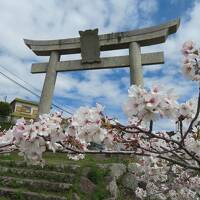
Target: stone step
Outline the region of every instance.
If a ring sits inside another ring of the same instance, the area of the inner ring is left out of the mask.
[[[34,179],[42,179],[50,181],[63,182],[68,183],[72,183],[74,180],[75,175],[71,173],[65,173],[52,171],[42,170],[36,170],[23,168],[5,167],[0,166],[0,176],[7,176],[7,175],[11,177],[31,178]]]
[[[30,179],[24,179],[13,177],[4,176],[0,176],[0,186],[12,188],[26,188],[31,191],[42,191],[55,192],[59,192],[64,193],[68,191],[72,186],[72,184],[56,182],[50,182],[45,180],[41,180],[37,179],[38,180]]]
[[[42,167],[38,165],[30,165],[28,164],[24,161],[20,161],[4,160],[0,160],[0,166],[10,167],[21,168],[35,169],[39,170],[40,169],[54,171],[66,173],[67,172],[71,172],[75,173],[79,171],[80,167],[79,165],[73,164],[49,164]]]
[[[24,191],[16,189],[12,189],[3,187],[0,187],[0,197],[5,197],[10,199],[11,200],[19,200],[17,199],[24,200],[64,200],[68,199],[66,197],[62,197],[53,195],[43,194],[34,192]]]

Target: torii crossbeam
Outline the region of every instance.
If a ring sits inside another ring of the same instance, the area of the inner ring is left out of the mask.
[[[32,64],[31,73],[46,73],[45,80],[40,100],[39,109],[39,114],[49,113],[50,111],[57,74],[57,72],[100,69],[113,68],[130,67],[130,83],[143,86],[143,82],[142,65],[160,64],[164,64],[164,56],[163,52],[158,52],[141,54],[141,46],[149,46],[166,42],[167,36],[176,32],[180,23],[180,18],[161,25],[126,32],[122,32],[98,35],[98,29],[92,30],[80,31],[80,38],[74,38],[55,40],[30,40],[24,39],[25,44],[38,56],[50,56],[49,63],[40,63]],[[114,50],[119,49],[125,49],[129,47],[129,56],[108,57],[102,58],[100,56],[100,51]],[[60,61],[60,55],[73,54],[76,53],[81,53],[82,60]]]

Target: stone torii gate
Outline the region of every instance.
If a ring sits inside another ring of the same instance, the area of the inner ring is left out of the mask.
[[[118,68],[130,66],[130,83],[143,86],[143,80],[142,65],[163,64],[164,62],[164,53],[162,52],[147,53],[141,54],[141,47],[163,43],[167,40],[167,36],[176,32],[180,23],[180,18],[166,23],[156,26],[125,32],[121,32],[99,35],[98,34],[98,29],[93,30],[79,31],[80,37],[78,38],[74,38],[54,40],[32,40],[24,39],[25,44],[38,56],[50,56],[48,63],[38,63],[32,64],[31,73],[46,73],[46,75],[40,100],[39,109],[39,114],[49,113],[50,111],[57,74],[57,72],[84,70],[104,69],[109,68]],[[102,58],[100,56],[100,51],[114,50],[121,49],[125,49],[129,47],[129,56],[108,57]],[[81,53],[81,60],[60,61],[60,55],[73,54],[76,53]]]

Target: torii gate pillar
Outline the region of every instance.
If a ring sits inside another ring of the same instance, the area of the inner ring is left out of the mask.
[[[134,84],[139,86],[139,85],[143,87],[144,83],[143,82],[143,76],[141,58],[141,50],[140,45],[136,42],[131,42],[129,46],[129,52],[130,68],[130,84],[132,85]]]
[[[57,76],[57,72],[55,68],[57,62],[59,62],[60,58],[59,52],[57,51],[52,51],[50,55],[49,62],[47,69],[47,72],[45,78],[44,83],[40,100],[38,113],[49,113],[51,108],[52,101],[55,85]]]

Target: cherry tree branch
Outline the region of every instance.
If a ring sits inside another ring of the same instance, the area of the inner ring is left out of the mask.
[[[169,161],[171,163],[176,164],[183,167],[188,169],[192,169],[198,171],[200,171],[200,168],[199,167],[195,167],[192,165],[185,164],[181,162],[171,158],[160,155],[158,155],[157,158],[159,158]]]
[[[199,93],[198,98],[197,109],[196,113],[189,126],[182,139],[182,143],[183,142],[185,138],[186,138],[189,133],[190,132],[191,132],[194,122],[197,120],[200,112],[200,86],[199,88]]]

